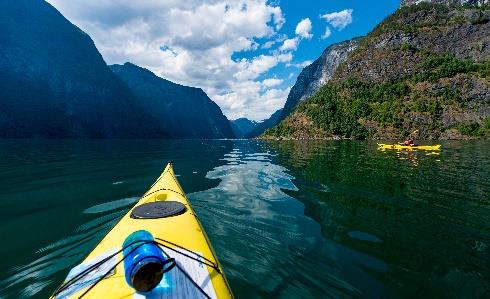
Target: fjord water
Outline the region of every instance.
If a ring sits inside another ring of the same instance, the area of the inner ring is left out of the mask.
[[[487,298],[490,294],[490,141],[444,142],[442,153],[377,151],[375,143],[348,141],[270,142],[248,141],[73,140],[61,141],[25,140],[0,140],[0,298],[47,297],[64,278],[71,267],[76,265],[148,188],[169,160],[174,160],[176,173],[210,238],[237,298],[412,298],[416,296],[431,298]]]

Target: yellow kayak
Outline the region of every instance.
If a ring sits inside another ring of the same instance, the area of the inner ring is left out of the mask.
[[[378,144],[378,149],[381,150],[391,149],[400,150],[429,150],[431,151],[436,150],[441,150],[441,145],[424,145],[408,146],[396,144]]]
[[[204,230],[176,178],[170,162],[158,179],[131,210],[122,218],[82,262],[71,270],[63,284],[54,292],[51,298],[219,298],[233,298],[232,294],[223,272]]]

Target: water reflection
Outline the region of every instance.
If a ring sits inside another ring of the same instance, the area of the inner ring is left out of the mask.
[[[246,142],[237,142],[233,151],[225,155],[226,164],[215,168],[206,175],[211,179],[220,179],[220,183],[217,187],[189,195],[209,234],[227,273],[233,290],[238,298],[309,298],[328,297],[345,298],[365,296],[378,297],[388,294],[372,273],[385,273],[389,267],[380,260],[343,246],[333,240],[322,238],[319,224],[304,215],[304,206],[294,198],[287,195],[285,191],[298,192],[287,169],[274,162],[275,154],[264,146]]]
[[[299,190],[286,192],[305,204],[307,214],[321,224],[324,237],[379,259],[389,264],[389,271],[375,275],[399,297],[411,298],[418,296],[440,298],[480,298],[490,295],[490,228],[489,143],[446,145],[441,155],[427,155],[422,152],[378,152],[365,143],[351,142],[311,142],[307,145],[295,142],[285,143],[268,142],[268,147],[278,151],[281,165],[291,165],[291,173],[296,177],[294,181]],[[324,186],[328,186],[327,193]]]
[[[405,154],[392,151],[379,152],[375,143],[344,141],[263,142],[251,141],[0,141],[0,235],[9,242],[0,246],[0,297],[12,298],[33,297],[45,298],[64,278],[71,267],[79,262],[149,186],[168,160],[174,160],[177,173],[213,244],[237,298],[481,298],[490,295],[490,142],[445,143],[439,155],[423,152]]]

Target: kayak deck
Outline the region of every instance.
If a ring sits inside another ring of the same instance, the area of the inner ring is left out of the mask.
[[[378,144],[378,149],[383,150],[389,149],[402,150],[433,150],[438,151],[436,150],[441,150],[441,145],[424,145],[412,146],[408,146],[396,144]]]
[[[122,249],[122,245],[126,238],[132,233],[139,230],[145,230],[151,233],[155,239],[159,238],[169,242],[161,242],[174,249],[163,248],[164,252],[175,260],[202,289],[197,288],[188,278],[175,267],[164,275],[159,285],[149,293],[141,294],[137,292],[126,283],[123,262],[117,263],[123,259],[122,253],[118,253],[114,258],[108,260],[108,265],[101,266],[92,271],[90,277],[77,282],[74,287],[66,289],[52,298],[77,298],[93,286],[84,296],[84,298],[196,298],[229,298],[233,297],[221,267],[203,229],[174,174],[172,166],[170,162],[158,179],[139,201],[112,229],[84,260],[81,265],[74,268],[68,276],[67,280],[96,262]],[[186,208],[184,213],[166,218],[152,219],[134,219],[129,216],[134,208],[143,204],[157,201],[174,201],[182,203]],[[212,267],[189,258],[184,255],[190,253],[176,247],[172,243],[195,253],[194,258],[202,261],[203,256],[216,267]],[[111,265],[116,269],[100,281],[101,275],[109,270]],[[96,285],[92,286],[96,280],[100,280]]]

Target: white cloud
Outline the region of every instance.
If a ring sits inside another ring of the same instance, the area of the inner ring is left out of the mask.
[[[352,23],[353,19],[352,17],[353,9],[347,9],[340,11],[322,15],[321,18],[323,18],[333,27],[338,30],[342,30],[343,29],[348,25]]]
[[[266,118],[283,104],[287,96],[281,99],[277,95],[283,95],[284,90],[265,86],[256,78],[282,63],[286,63],[292,61],[292,54],[287,52],[256,56],[249,59],[236,60],[232,58],[235,53],[252,50],[259,47],[256,40],[265,38],[274,39],[277,44],[278,31],[286,21],[280,8],[266,0],[139,0],[48,0],[70,20],[91,36],[107,63],[122,63],[129,61],[153,71],[158,75],[178,83],[200,87],[220,106],[227,117],[233,119],[240,115],[255,119]]]
[[[254,80],[262,74],[268,71],[280,63],[284,63],[292,61],[292,53],[285,53],[287,54],[273,55],[261,55],[251,60],[243,59],[238,63],[238,70],[233,76],[240,81],[245,80]]]
[[[275,78],[269,78],[262,81],[262,85],[268,88],[272,87],[277,86],[283,83],[284,80]]]
[[[275,43],[276,45],[276,41],[268,41],[264,43],[261,48],[266,49],[270,49]]]
[[[254,120],[261,120],[269,118],[272,113],[264,107],[283,107],[290,90],[290,87],[283,89],[274,88],[268,89],[264,92],[261,92],[262,85],[260,82],[252,81],[244,81],[242,82],[237,82],[233,87],[233,92],[222,95],[217,95],[217,101],[225,103],[237,111],[234,115],[234,119],[242,117],[246,117],[250,114],[254,115]],[[242,98],[249,99],[253,94],[254,100],[252,101],[243,102]]]
[[[296,51],[302,39],[310,39],[314,36],[311,32],[312,26],[311,22],[309,18],[305,18],[298,23],[296,27],[295,32],[296,36],[293,38],[285,39],[282,44],[278,49],[279,51],[284,52],[292,52]],[[266,45],[269,46],[269,44]]]
[[[286,64],[286,66],[291,67],[301,68],[301,69],[306,67],[313,63],[313,61],[309,60],[304,61],[299,63],[290,63]]]
[[[321,38],[324,39],[325,39],[331,36],[332,33],[330,27],[327,26],[326,29],[325,33],[323,34]]]
[[[296,35],[297,35],[302,38],[309,39],[313,38],[313,34],[311,33],[312,27],[311,19],[307,18],[302,20],[297,24],[295,31]]]
[[[279,48],[280,51],[295,51],[297,48],[299,44],[299,38],[293,38],[291,39],[286,39],[283,43]]]

